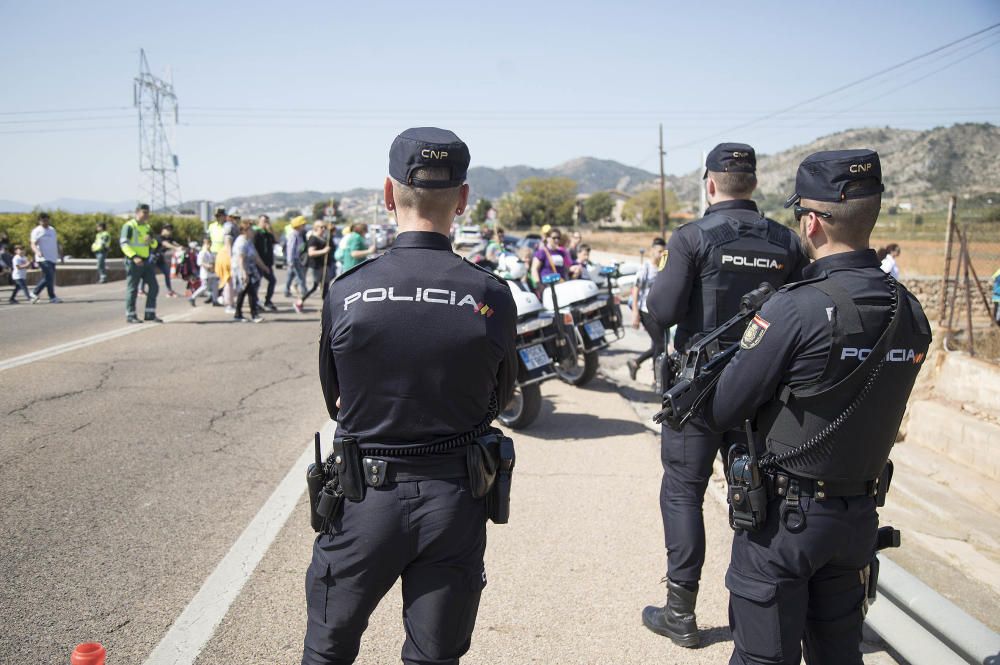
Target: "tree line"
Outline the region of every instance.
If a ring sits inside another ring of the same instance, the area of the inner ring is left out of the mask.
[[[611,192],[594,192],[580,202],[580,211],[576,210],[578,189],[576,181],[563,177],[542,178],[532,177],[521,181],[514,192],[505,194],[495,201],[481,198],[471,212],[471,220],[478,225],[486,222],[488,213],[491,209],[496,210],[496,221],[506,228],[523,228],[538,227],[548,224],[555,226],[569,226],[579,219],[580,212],[584,220],[593,224],[611,221],[615,208],[615,199]],[[624,220],[638,225],[651,226],[658,224],[660,203],[659,188],[643,190],[634,194],[625,201],[621,214]],[[668,216],[680,208],[676,193],[668,190],[666,194],[666,212]]]

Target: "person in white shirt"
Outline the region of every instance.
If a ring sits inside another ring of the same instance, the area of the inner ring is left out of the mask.
[[[31,262],[24,256],[23,247],[20,245],[15,245],[14,252],[11,263],[12,269],[12,280],[14,284],[14,290],[9,299],[10,304],[14,304],[18,302],[16,296],[19,291],[23,290],[26,296],[30,299],[31,295],[26,283],[27,269]]]
[[[43,288],[47,290],[50,303],[58,303],[62,301],[54,293],[56,264],[60,261],[60,255],[56,230],[50,225],[50,217],[48,213],[44,212],[38,214],[38,225],[32,230],[30,235],[31,247],[37,263],[42,272],[42,278],[36,286],[31,295],[31,303],[39,301],[39,294]]]
[[[219,302],[214,298],[218,285],[219,278],[214,271],[215,256],[211,251],[211,238],[206,236],[203,241],[202,248],[197,257],[197,263],[199,267],[199,273],[200,285],[196,291],[189,297],[189,302],[192,307],[196,306],[196,301],[199,296],[207,292],[213,306],[218,306]]]
[[[640,365],[647,359],[652,358],[655,362],[657,357],[665,350],[665,335],[663,329],[648,311],[646,304],[646,298],[661,266],[661,259],[665,250],[665,241],[661,238],[654,238],[645,260],[637,274],[635,285],[632,290],[631,304],[632,316],[632,327],[637,329],[641,324],[651,339],[651,347],[633,359],[626,361],[631,378],[635,381]]]
[[[877,251],[877,256],[881,262],[881,269],[886,273],[890,275],[895,279],[899,278],[899,271],[896,259],[901,253],[900,245],[894,243],[890,243]]]

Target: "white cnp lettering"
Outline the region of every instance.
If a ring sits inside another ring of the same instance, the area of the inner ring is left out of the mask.
[[[459,300],[456,292],[444,289],[430,288],[417,288],[413,296],[396,295],[394,288],[375,287],[348,295],[344,300],[344,307],[345,311],[353,304],[359,301],[367,302],[396,301],[422,302],[462,307],[468,306],[477,311],[477,300],[470,294],[466,294]]]
[[[918,354],[913,349],[893,348],[888,351],[884,359],[889,362],[900,362],[919,363],[923,357],[918,358]],[[869,356],[872,350],[867,348],[846,347],[842,349],[841,360],[853,358],[863,361]]]
[[[850,173],[866,173],[871,170],[873,163],[866,163],[864,164],[852,164],[849,168]]]
[[[722,257],[722,264],[730,263],[737,266],[756,268],[773,269],[781,269],[782,265],[778,263],[776,259],[770,259],[763,257],[749,257],[738,255],[728,255],[724,254]]]
[[[747,152],[733,151],[732,155],[734,159],[739,159],[748,157],[750,155]]]
[[[387,292],[385,288],[374,288],[368,289],[363,293],[363,300],[366,302],[376,302],[385,300],[387,296]]]
[[[421,152],[421,156],[425,158],[436,159],[443,159],[448,157],[448,151],[437,151],[429,149],[423,149]]]

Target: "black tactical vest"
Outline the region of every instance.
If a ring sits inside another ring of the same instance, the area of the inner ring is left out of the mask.
[[[893,316],[884,328],[886,308],[856,304],[845,290],[830,279],[802,282],[789,288],[817,288],[834,301],[836,315],[831,322],[832,344],[824,371],[817,380],[793,390],[786,385],[776,398],[763,409],[758,420],[759,431],[766,432],[766,450],[775,456],[775,464],[795,476],[830,481],[871,481],[879,476],[889,457],[914,382],[926,356],[931,337],[929,325],[918,304],[901,285],[887,278],[894,291]],[[831,380],[843,373],[842,362],[851,362],[856,358],[860,362],[847,376],[831,384]],[[875,344],[865,329],[884,331]]]
[[[736,210],[713,212],[697,224],[708,254],[702,265],[699,281],[695,286],[696,294],[700,289],[701,303],[695,298],[687,320],[678,326],[690,335],[700,332],[710,332],[739,312],[740,297],[767,281],[776,289],[786,283],[800,258],[798,246],[791,231],[777,222],[769,220],[755,210]],[[724,343],[738,343],[741,333],[737,330],[730,338],[723,338]]]

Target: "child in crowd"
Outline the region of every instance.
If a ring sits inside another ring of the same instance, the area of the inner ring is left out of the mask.
[[[9,301],[12,304],[17,302],[16,296],[19,290],[23,290],[25,295],[30,301],[31,295],[26,284],[27,270],[30,262],[24,255],[24,251],[22,245],[15,245],[12,260],[12,279],[14,286],[14,290],[11,295]]]
[[[217,291],[219,279],[215,272],[215,257],[211,250],[211,239],[207,236],[203,241],[202,248],[198,255],[197,261],[199,268],[199,278],[201,283],[198,289],[190,296],[189,301],[192,307],[196,305],[196,299],[202,294],[206,292],[209,294],[209,299],[213,306],[218,306],[219,303],[215,295]]]

